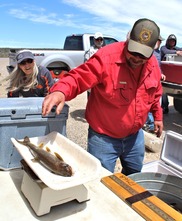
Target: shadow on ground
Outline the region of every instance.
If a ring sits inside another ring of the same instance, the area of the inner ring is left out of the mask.
[[[80,121],[84,123],[85,122],[87,122],[85,118],[85,109],[78,109],[80,110],[76,110],[72,112],[70,112],[70,116],[77,121]]]

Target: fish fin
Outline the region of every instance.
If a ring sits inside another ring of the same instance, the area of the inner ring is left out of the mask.
[[[36,157],[30,160],[33,162],[39,162],[39,158],[38,157]]]
[[[58,153],[54,152],[55,155],[59,160],[64,161],[63,159]]]
[[[42,142],[37,146],[42,149],[44,145],[44,143]]]
[[[49,147],[46,147],[46,151],[48,152],[52,152],[51,151]]]

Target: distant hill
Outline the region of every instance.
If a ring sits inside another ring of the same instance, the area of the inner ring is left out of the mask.
[[[9,49],[10,48],[0,48],[0,55],[1,59],[3,57],[8,57]]]
[[[0,48],[0,55],[1,59],[3,57],[8,57],[10,48]],[[36,49],[39,50],[61,50],[57,48],[25,48],[30,50]],[[18,48],[19,50],[23,50],[24,48]]]

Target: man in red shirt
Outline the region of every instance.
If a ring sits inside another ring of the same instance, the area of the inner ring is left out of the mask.
[[[114,173],[115,163],[119,156],[122,166],[122,173],[127,175],[141,171],[145,152],[144,137],[142,127],[146,121],[149,110],[154,115],[154,131],[159,138],[163,130],[162,115],[162,110],[159,102],[162,92],[162,87],[160,82],[161,76],[160,68],[156,59],[153,55],[153,50],[158,39],[160,31],[155,22],[148,19],[139,19],[134,25],[130,33],[130,37],[127,41],[114,43],[99,49],[87,62],[72,70],[59,81],[51,88],[51,94],[45,97],[42,107],[42,114],[47,115],[55,104],[57,106],[56,113],[60,113],[66,101],[70,100],[92,87],[92,92],[88,100],[85,117],[89,124],[88,143],[88,152],[98,158],[101,162],[102,166]]]

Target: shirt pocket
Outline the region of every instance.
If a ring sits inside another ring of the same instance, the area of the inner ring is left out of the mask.
[[[149,104],[153,102],[155,98],[156,90],[157,90],[158,82],[154,80],[150,81],[145,81],[144,83],[145,87],[145,91],[146,91],[144,98],[143,96],[144,102]]]
[[[124,82],[120,81],[119,82],[115,82],[114,84],[113,97],[118,103],[118,104],[123,105],[128,105],[131,101],[131,89],[130,89],[128,84],[126,83],[128,82]]]

